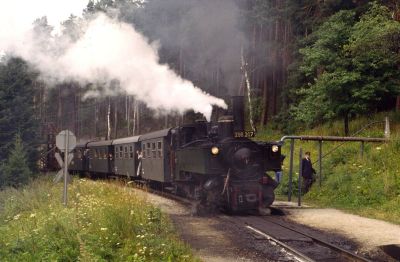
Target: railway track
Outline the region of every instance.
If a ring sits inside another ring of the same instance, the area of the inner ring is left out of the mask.
[[[370,260],[350,251],[346,250],[339,246],[314,235],[307,233],[286,222],[278,221],[280,217],[272,216],[266,216],[262,217],[256,216],[236,216],[234,217],[222,216],[222,218],[230,221],[246,228],[250,234],[252,234],[257,241],[269,241],[279,246],[286,251],[293,260],[305,262],[318,261],[360,261],[365,262]]]
[[[370,260],[343,248],[338,245],[329,242],[317,236],[307,233],[290,223],[283,221],[280,216],[269,215],[267,216],[236,216],[218,215],[219,218],[238,227],[244,228],[254,237],[255,241],[268,241],[278,246],[284,250],[287,255],[289,260],[305,262],[318,261],[355,261],[370,262]],[[168,192],[164,192],[148,188],[140,189],[178,202],[188,207],[196,206],[195,202],[175,195]]]

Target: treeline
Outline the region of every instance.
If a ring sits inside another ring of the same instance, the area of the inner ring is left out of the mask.
[[[17,58],[10,58],[5,62],[0,64],[0,188],[7,186],[18,186],[26,183],[37,168],[38,150],[39,145],[38,132],[37,106],[36,99],[36,82],[38,74],[31,69],[25,62]]]
[[[215,96],[242,95],[249,97],[248,112],[256,127],[275,126],[287,134],[304,126],[310,126],[334,119],[343,119],[345,133],[349,134],[348,123],[349,119],[358,115],[396,108],[396,99],[399,93],[399,71],[400,4],[395,0],[369,1],[364,0],[356,1],[339,0],[329,1],[304,0],[300,1],[278,0],[201,0],[148,0],[144,2],[135,0],[102,0],[88,2],[82,18],[71,16],[62,23],[61,34],[53,36],[45,16],[34,21],[35,32],[47,40],[57,37],[69,36],[76,40],[81,36],[84,24],[99,11],[132,25],[150,40],[160,42],[160,62],[167,64],[179,74]],[[55,134],[67,128],[73,131],[79,139],[113,138],[139,134],[193,120],[196,116],[192,111],[184,116],[173,114],[165,115],[149,110],[143,102],[121,92],[119,96],[102,95],[97,97],[86,98],[86,91],[95,89],[101,93],[103,87],[92,84],[81,86],[78,82],[66,81],[50,87],[23,61],[17,58],[9,59],[5,57],[1,63],[0,80],[0,161],[4,165],[18,143],[26,147],[28,165],[32,168],[36,165],[35,147],[47,139],[47,134]],[[117,80],[113,89],[120,90]]]

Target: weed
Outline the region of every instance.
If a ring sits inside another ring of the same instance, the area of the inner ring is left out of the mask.
[[[152,206],[128,188],[119,185],[103,182],[88,181],[83,179],[75,181],[69,188],[69,201],[67,209],[61,203],[61,185],[55,185],[47,178],[40,178],[21,190],[9,189],[0,192],[0,256],[3,261],[146,261],[190,261],[194,260],[188,247],[179,241],[169,220],[160,210]]]

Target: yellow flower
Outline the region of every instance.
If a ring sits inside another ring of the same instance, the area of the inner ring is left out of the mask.
[[[37,214],[33,213],[31,215],[30,213],[30,218],[33,218],[37,216],[35,215]]]
[[[106,229],[108,228],[102,228],[99,230],[104,231],[108,230]]]

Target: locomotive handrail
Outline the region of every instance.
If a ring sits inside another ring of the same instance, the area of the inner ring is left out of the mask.
[[[180,148],[184,148],[196,143],[205,141],[209,141],[206,139],[198,139],[193,141],[192,141],[185,144],[181,146],[180,147]]]

